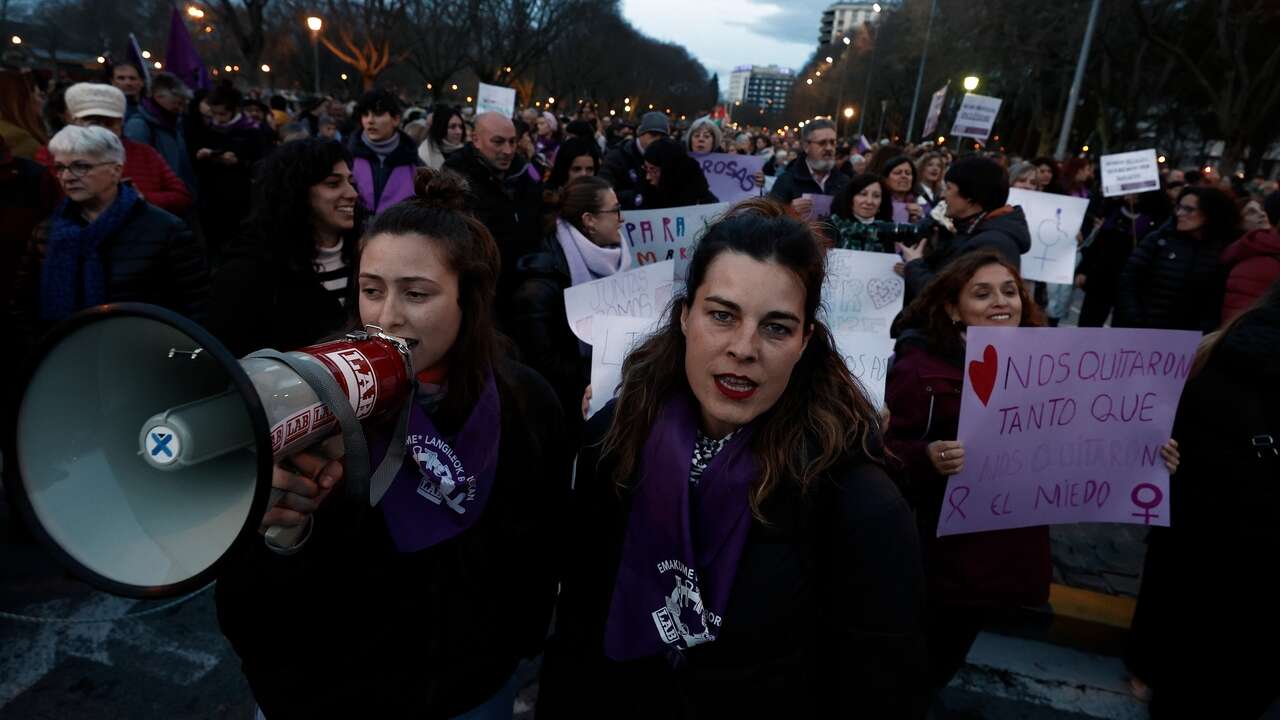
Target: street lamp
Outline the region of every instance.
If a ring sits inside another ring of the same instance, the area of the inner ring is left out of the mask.
[[[201,8],[194,6],[188,6],[186,11],[189,17],[196,19],[203,19],[206,13]]]
[[[142,58],[145,59],[149,59],[151,58],[151,54],[148,50],[143,50],[141,54]]]
[[[306,18],[306,24],[311,32],[311,41],[313,52],[314,78],[314,93],[317,97],[321,94],[320,71],[319,65],[318,42],[318,36],[323,26],[323,22],[322,18],[315,16],[310,16]]]
[[[21,45],[23,41],[21,37],[17,35],[13,35],[11,38],[11,43],[14,45]]]
[[[844,45],[848,46],[851,44],[851,40],[848,36],[844,36],[842,40]]]
[[[833,57],[829,56],[828,55],[825,59],[825,63],[830,64],[834,62],[834,61]]]
[[[265,64],[262,64],[260,69],[264,73],[270,73],[271,69],[269,65],[264,63]]]
[[[854,109],[851,107],[846,107],[843,112],[844,117],[847,119],[851,119],[854,114]]]
[[[156,70],[161,70],[162,68],[162,63],[159,61],[155,61],[153,65]]]
[[[965,77],[963,80],[963,86],[966,91],[969,92],[976,90],[980,82],[979,77],[970,75]]]
[[[99,65],[100,64],[105,64],[106,60],[104,56],[98,56],[96,59]]]
[[[865,111],[869,97],[872,82],[874,75],[873,69],[876,65],[876,57],[878,53],[879,44],[878,40],[879,30],[872,37],[872,51],[870,63],[868,65],[867,81],[864,90],[864,96],[860,107]],[[863,124],[866,117],[866,113],[862,112],[859,118],[858,134],[861,138],[863,134]],[[878,2],[873,5],[873,10],[876,14],[880,13],[882,8]]]

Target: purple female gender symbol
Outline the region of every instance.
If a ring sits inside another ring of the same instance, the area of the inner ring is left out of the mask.
[[[1157,518],[1160,516],[1151,512],[1151,510],[1159,505],[1163,499],[1163,493],[1160,488],[1149,483],[1142,483],[1135,486],[1131,494],[1131,499],[1133,504],[1143,509],[1143,513],[1131,513],[1135,517],[1140,517],[1144,519],[1144,524],[1150,525],[1152,518]],[[1151,500],[1145,501],[1141,499],[1142,490],[1150,489],[1152,496]]]

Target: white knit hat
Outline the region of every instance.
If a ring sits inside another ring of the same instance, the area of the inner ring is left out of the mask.
[[[111,85],[96,83],[77,83],[66,90],[65,99],[68,113],[75,118],[94,116],[121,118],[125,116],[127,103],[124,93],[119,89]]]

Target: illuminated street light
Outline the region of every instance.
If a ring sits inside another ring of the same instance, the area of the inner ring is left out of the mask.
[[[550,105],[554,104],[556,102],[554,97],[548,97],[547,104]]]
[[[149,51],[145,50],[143,51],[142,51],[141,55],[143,59],[149,59],[151,58],[151,54]]]
[[[21,37],[17,35],[13,35],[11,38],[11,43],[15,45],[21,45],[23,41]]]
[[[842,39],[844,45],[849,46],[851,43],[851,39],[847,36]]]
[[[269,65],[264,63],[265,64],[262,64],[260,69],[264,73],[268,73],[272,70],[271,69]]]
[[[205,17],[205,12],[201,8],[194,6],[188,6],[186,11],[188,15],[192,18],[197,19],[201,19]]]
[[[98,56],[96,59],[99,64],[105,64],[106,60],[104,56]]]
[[[624,108],[624,112],[630,113],[632,108],[631,109],[631,105],[625,105]]]
[[[459,88],[459,86],[455,83],[451,85],[451,90],[456,92]]]
[[[1166,163],[1167,159],[1165,155],[1160,155],[1157,159],[1158,163],[1162,164]]]
[[[467,96],[466,98],[466,102],[470,103],[473,102],[473,97],[471,96]]]
[[[227,72],[232,72],[232,67],[231,65],[227,65],[225,66],[224,67],[224,71]]]
[[[348,81],[348,76],[345,72],[340,74],[340,79],[344,81]],[[428,88],[430,87],[429,85]]]
[[[1081,151],[1086,153],[1089,151],[1089,147],[1087,144],[1082,146]]]
[[[611,117],[616,115],[616,111],[612,109],[608,112]]]
[[[826,63],[830,64],[834,62],[833,58],[831,56],[827,56],[825,59]]]
[[[807,80],[806,78],[806,84],[811,86],[813,84],[813,80],[812,78],[808,78]]]
[[[854,117],[854,109],[851,107],[846,107],[843,112],[844,117],[847,119]]]
[[[963,86],[965,90],[971,92],[977,89],[980,81],[978,77],[970,75],[965,77],[963,80]]]
[[[162,64],[160,61],[156,61],[155,63],[154,61],[154,67],[157,71],[162,69]]]
[[[319,33],[323,26],[323,22],[322,18],[315,16],[310,16],[306,18],[306,26],[313,32]]]

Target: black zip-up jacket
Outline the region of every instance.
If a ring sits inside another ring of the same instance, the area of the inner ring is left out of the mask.
[[[643,168],[643,154],[638,145],[636,138],[628,138],[626,141],[606,153],[598,175],[611,184],[623,209],[637,209],[637,195],[644,183],[645,175]]]
[[[1146,236],[1133,251],[1120,276],[1112,325],[1120,327],[1197,330],[1205,332],[1213,331],[1220,323],[1225,287],[1226,272],[1219,259],[1223,249],[1234,238],[1205,238],[1200,240],[1176,231],[1171,221]]]
[[[569,488],[569,469],[563,461],[560,409],[548,385],[535,373],[518,363],[507,363],[497,376],[501,410],[499,459],[492,493],[477,523],[455,537],[416,553],[397,552],[379,509],[346,497],[341,484],[317,511],[310,538],[296,555],[276,556],[256,537],[239,549],[216,584],[219,623],[239,657],[256,700],[268,718],[392,717],[451,718],[479,705],[505,685],[520,659],[539,653],[550,621],[556,586],[555,534],[561,531],[559,519]],[[445,437],[457,431],[465,418],[434,418]]]
[[[834,167],[825,184],[825,188],[819,186],[813,177],[805,157],[801,155],[789,163],[785,169],[778,177],[768,196],[786,205],[805,194],[825,194],[835,196],[852,178]]]
[[[783,484],[761,509],[770,523],[752,522],[717,640],[688,649],[678,670],[664,656],[619,663],[604,656],[603,638],[627,526],[630,500],[607,465],[599,466],[601,441],[613,418],[613,401],[587,423],[568,520],[577,540],[564,548],[564,577],[556,613],[556,628],[543,659],[537,718],[683,719],[828,717],[907,718],[925,672],[921,617],[924,590],[918,539],[911,510],[883,468],[863,458],[855,458],[815,484],[803,498],[795,484]]]
[[[954,259],[968,252],[985,249],[994,249],[1007,261],[1020,270],[1021,265],[1020,256],[1031,249],[1031,239],[1026,217],[1021,207],[1007,205],[988,214],[967,231],[958,231],[956,235],[948,240],[940,233],[941,242],[929,255],[906,264],[904,270],[906,289],[905,304],[921,293],[928,283]]]

